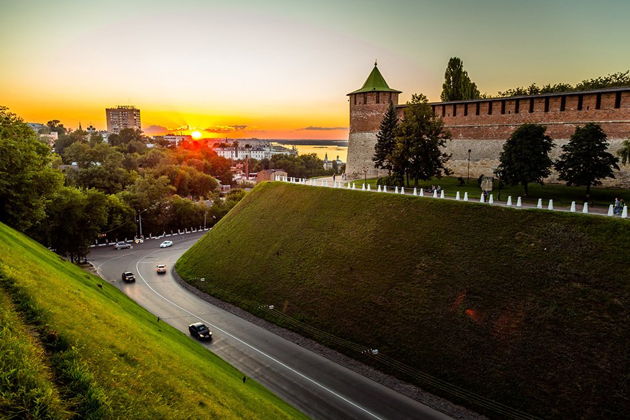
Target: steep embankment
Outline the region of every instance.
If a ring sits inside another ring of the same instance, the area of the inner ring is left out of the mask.
[[[531,210],[518,210],[461,202],[274,183],[261,184],[177,262],[177,271],[194,285],[217,296],[252,309],[253,303],[269,304],[310,325],[371,348],[438,377],[511,406],[545,417],[617,417],[630,409],[628,397],[630,296],[630,223],[607,218]]]
[[[136,304],[114,287],[68,263],[38,244],[0,223],[0,417],[17,418],[140,418],[289,418],[302,417],[299,413],[252,380],[243,383],[241,373],[185,335],[162,322]]]

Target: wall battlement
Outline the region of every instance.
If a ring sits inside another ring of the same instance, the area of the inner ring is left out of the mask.
[[[467,176],[470,149],[470,176],[491,175],[499,163],[499,156],[505,141],[517,127],[525,123],[544,124],[547,128],[547,134],[553,138],[556,145],[552,152],[552,159],[560,154],[562,145],[566,144],[576,127],[591,122],[599,124],[608,135],[611,153],[616,153],[624,139],[630,138],[630,87],[621,88],[527,96],[481,99],[477,100],[430,103],[434,114],[442,118],[453,139],[446,147],[446,151],[452,155],[449,165],[455,176]],[[382,176],[384,172],[375,169],[372,159],[380,123],[390,103],[396,106],[399,117],[403,118],[406,105],[398,105],[399,92],[389,88],[375,66],[363,88],[350,93],[350,128],[347,175],[351,178]],[[615,174],[616,178],[605,180],[605,185],[630,186],[630,170],[623,168]],[[375,70],[383,82],[377,86],[368,86]],[[554,182],[558,180],[553,174],[547,181]]]

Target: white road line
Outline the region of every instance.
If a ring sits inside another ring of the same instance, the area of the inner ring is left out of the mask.
[[[139,264],[141,260],[158,251],[154,251],[136,262],[136,269],[137,273],[146,285],[158,296],[165,301],[174,306],[209,325],[216,330],[237,341],[249,348],[278,364],[288,370],[326,391],[347,403],[373,417],[376,419],[383,420],[382,418],[332,390],[322,384],[287,365],[279,360],[233,335],[215,325],[210,322],[205,320],[182,307],[157,292],[145,279],[139,271]]]

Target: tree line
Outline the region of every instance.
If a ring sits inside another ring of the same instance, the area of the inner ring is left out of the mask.
[[[73,261],[79,261],[87,255],[89,246],[98,239],[107,241],[129,239],[139,234],[137,220],[142,217],[143,232],[157,234],[190,226],[212,225],[243,197],[243,191],[234,190],[224,196],[219,191],[219,182],[231,183],[230,161],[219,156],[210,148],[195,143],[183,144],[176,148],[159,145],[150,148],[149,140],[138,130],[126,129],[110,136],[106,143],[100,134],[67,129],[57,120],[50,121],[45,130],[58,132],[59,136],[53,152],[24,121],[5,107],[0,108],[0,220],[38,240]]]

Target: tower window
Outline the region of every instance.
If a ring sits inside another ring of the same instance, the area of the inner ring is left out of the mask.
[[[464,104],[464,116],[467,116],[468,114],[468,104],[466,104],[468,103]]]
[[[544,112],[549,112],[549,110],[550,98],[548,97],[545,98],[544,108]]]
[[[376,103],[379,104],[380,104],[380,92],[377,92],[376,95]]]
[[[455,117],[457,114],[457,105],[455,104],[453,104],[453,116]]]
[[[583,95],[578,95],[578,99],[577,110],[582,110],[583,108]]]
[[[492,107],[493,103],[491,102],[492,101],[488,102],[488,115],[492,115]]]
[[[514,109],[514,113],[518,114],[520,110],[520,103],[519,99],[516,99],[515,102]]]
[[[504,100],[505,101],[501,101],[501,114],[505,114],[506,108],[506,101]]]
[[[616,92],[615,101],[614,109],[615,108],[620,108],[621,106],[621,101],[622,97],[621,93],[623,92]]]
[[[476,115],[479,115],[480,113],[480,102],[477,102],[476,105]]]
[[[446,114],[446,106],[444,105],[442,105],[442,116],[443,118]]]
[[[533,113],[534,111],[534,106],[535,100],[534,98],[530,98],[529,109],[529,113]]]
[[[595,107],[596,109],[600,109],[601,107],[601,93],[598,93],[596,96],[596,105]]]
[[[566,107],[566,96],[562,96],[561,99],[560,107],[560,111],[565,111]]]

